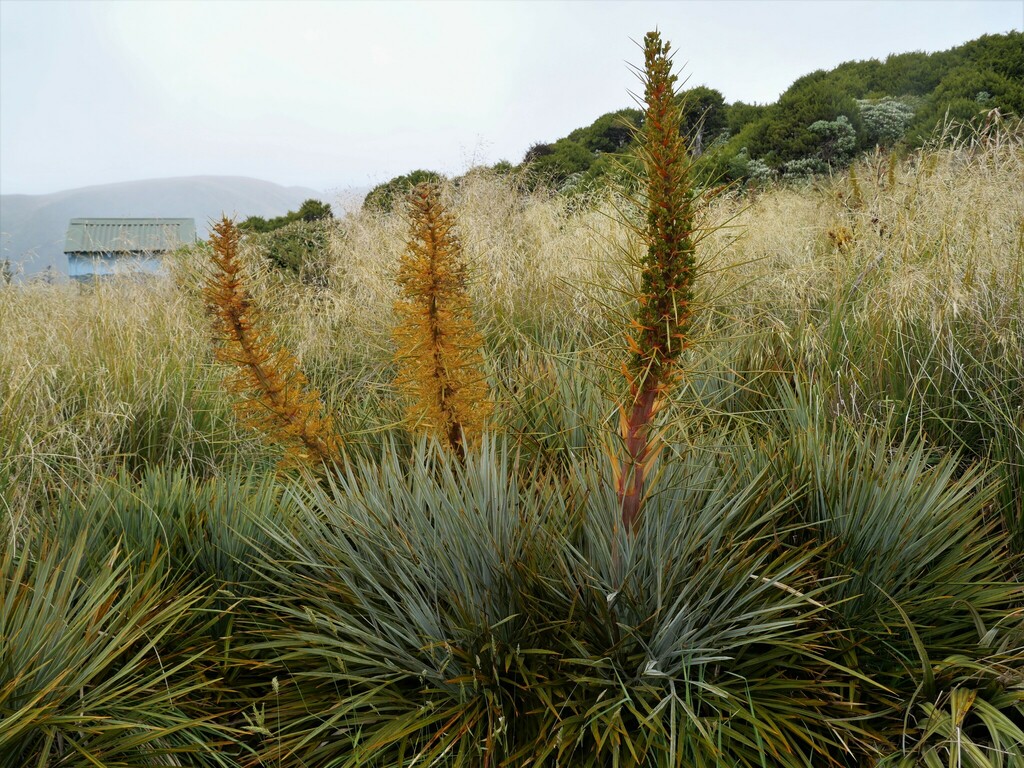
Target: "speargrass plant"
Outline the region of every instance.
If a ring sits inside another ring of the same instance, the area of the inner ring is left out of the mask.
[[[260,656],[239,651],[241,628],[261,617],[260,602],[277,587],[259,577],[259,558],[278,556],[275,530],[289,528],[294,518],[294,505],[288,489],[270,466],[261,475],[248,468],[203,481],[180,470],[151,469],[138,481],[123,473],[86,487],[57,494],[49,518],[27,538],[24,557],[40,558],[40,551],[62,553],[75,578],[83,584],[107,583],[112,562],[118,564],[118,583],[146,585],[153,603],[188,598],[171,629],[153,638],[151,655],[123,659],[121,674],[125,681],[143,679],[149,666],[181,659],[168,685],[182,714],[182,726],[206,734],[191,751],[215,753],[209,763],[189,757],[188,765],[238,765],[250,742],[259,742],[250,720],[269,679],[262,673]],[[72,661],[90,650],[80,649],[72,636],[64,648]],[[175,687],[180,680],[203,683],[180,692]],[[12,644],[24,645],[27,635],[10,635]],[[144,621],[141,629],[153,631]],[[134,706],[129,696],[125,706]],[[172,735],[167,744],[177,744]],[[151,764],[140,760],[129,764]]]
[[[258,753],[263,764],[353,766],[434,764],[449,766],[763,766],[837,765],[874,737],[856,724],[836,687],[834,666],[823,658],[831,645],[825,614],[828,588],[809,567],[820,550],[782,546],[779,535],[794,497],[769,472],[771,456],[756,442],[690,448],[655,480],[647,524],[622,540],[620,557],[613,556],[609,523],[620,514],[616,493],[594,494],[607,484],[607,465],[598,451],[575,463],[570,487],[518,465],[511,445],[489,438],[463,461],[424,442],[409,459],[390,449],[376,462],[359,462],[325,488],[316,485],[306,490],[295,526],[276,532],[278,554],[259,558],[264,579],[276,587],[243,652],[265,659],[263,671],[278,683],[261,701],[266,729]]]
[[[234,366],[234,374],[226,381],[228,390],[241,397],[236,410],[245,422],[262,431],[285,449],[283,463],[306,465],[338,464],[341,460],[341,443],[330,416],[326,414],[319,392],[311,389],[295,358],[261,323],[260,315],[245,284],[243,268],[238,251],[240,235],[234,224],[225,218],[214,225],[211,235],[213,254],[213,272],[208,281],[205,292],[209,313],[213,317],[219,344],[217,355],[219,360]]]
[[[278,619],[251,648],[254,653],[278,658],[279,693],[266,721],[281,723],[265,739],[263,759],[269,764],[364,765],[402,765],[499,766],[519,746],[535,737],[531,693],[542,680],[553,652],[544,644],[540,613],[527,609],[534,581],[547,579],[554,550],[549,529],[565,518],[564,499],[549,483],[519,481],[512,450],[486,437],[477,450],[468,452],[464,460],[423,440],[410,459],[389,449],[376,463],[361,462],[333,481],[333,489],[309,488],[297,526],[279,540],[285,556],[266,559],[265,578],[278,585],[279,597],[268,602]]]
[[[712,443],[667,446],[674,456],[653,479],[644,524],[628,536],[610,525],[619,513],[617,495],[593,491],[609,487],[602,462],[580,464],[574,487],[587,496],[586,513],[569,571],[573,587],[565,589],[574,655],[563,660],[557,682],[562,700],[553,705],[545,750],[564,765],[781,766],[840,764],[856,743],[872,739],[849,721],[839,698],[828,687],[828,634],[821,618],[829,584],[815,580],[810,566],[815,548],[793,549],[779,545],[794,496],[769,476],[770,455],[754,440],[740,440],[734,446]]]
[[[834,584],[826,618],[838,634],[834,636],[837,658],[877,685],[850,687],[850,705],[871,714],[873,731],[886,738],[890,755],[935,753],[934,736],[946,729],[938,710],[951,702],[964,708],[954,716],[955,732],[976,700],[980,722],[971,721],[982,737],[968,751],[988,757],[970,765],[1003,765],[999,752],[1006,743],[1024,744],[1024,677],[1024,625],[1020,617],[1022,589],[1014,578],[1008,540],[986,512],[1000,486],[975,466],[961,471],[954,455],[936,455],[919,444],[892,444],[885,430],[854,431],[844,422],[830,424],[818,399],[800,388],[789,400],[787,433],[791,438],[783,459],[776,464],[788,486],[808,488],[805,503],[796,508],[797,545],[821,547],[813,569],[824,582]],[[991,718],[985,709],[1006,706],[1007,719]],[[877,754],[888,753],[884,743]]]
[[[195,706],[210,683],[197,659],[203,653],[203,646],[193,646],[187,629],[202,596],[194,589],[167,581],[158,563],[133,573],[121,549],[110,550],[100,566],[89,566],[84,536],[66,548],[38,538],[18,554],[7,545],[0,554],[0,758],[2,768],[27,766],[172,765],[183,759],[196,766],[231,765],[217,753],[230,742],[230,734]]]
[[[396,383],[408,401],[407,420],[414,430],[421,430],[444,442],[457,456],[464,456],[466,445],[477,439],[492,408],[479,350],[482,340],[476,329],[467,292],[468,277],[454,217],[441,200],[438,189],[432,184],[421,184],[412,190],[408,200],[410,235],[406,252],[401,260],[397,279],[402,295],[395,307],[398,322],[394,329],[399,374]]]
[[[690,161],[681,132],[682,109],[677,97],[669,44],[655,31],[644,38],[645,68],[640,76],[644,87],[645,116],[639,144],[645,190],[646,224],[640,232],[646,251],[641,263],[641,280],[636,311],[627,340],[632,355],[625,369],[630,391],[630,402],[620,410],[620,432],[625,446],[625,459],[617,470],[616,484],[622,507],[622,526],[628,531],[635,526],[644,496],[645,481],[657,456],[656,439],[650,432],[652,423],[663,402],[663,396],[677,374],[677,362],[688,341],[694,295],[696,225],[695,220],[695,193]]]

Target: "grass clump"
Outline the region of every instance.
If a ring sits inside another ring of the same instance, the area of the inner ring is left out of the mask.
[[[208,682],[194,658],[203,649],[193,646],[188,628],[202,599],[197,589],[163,575],[157,564],[133,575],[123,551],[115,547],[98,565],[90,565],[84,536],[62,547],[39,536],[18,553],[7,544],[0,553],[0,629],[3,639],[0,664],[0,765],[11,768],[29,765],[144,765],[185,759],[196,765],[224,765],[215,752],[230,743],[228,732],[214,723],[199,707]]]

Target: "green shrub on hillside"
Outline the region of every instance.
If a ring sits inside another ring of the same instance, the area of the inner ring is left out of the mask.
[[[384,213],[390,212],[398,201],[403,200],[413,188],[422,183],[441,183],[445,179],[442,175],[433,171],[419,169],[396,177],[371,189],[365,198],[362,206],[363,210]]]
[[[306,199],[297,211],[290,211],[284,215],[272,218],[268,220],[260,216],[250,216],[238,225],[243,232],[262,233],[271,232],[299,221],[312,222],[332,219],[333,215],[329,204],[313,199]]]
[[[254,238],[256,243],[275,267],[292,273],[308,284],[322,286],[326,285],[330,236],[335,229],[333,220],[319,221],[309,221],[299,220]]]

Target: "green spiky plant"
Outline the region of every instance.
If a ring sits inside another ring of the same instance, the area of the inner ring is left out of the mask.
[[[265,671],[279,680],[278,694],[267,702],[263,764],[367,766],[433,764],[464,768],[562,764],[592,768],[676,765],[802,768],[828,764],[841,739],[859,739],[858,730],[843,723],[820,655],[828,640],[818,620],[823,589],[806,567],[815,551],[778,548],[771,529],[783,519],[790,496],[764,472],[765,458],[753,443],[730,449],[715,443],[672,465],[647,520],[615,562],[608,525],[620,514],[614,492],[594,493],[607,469],[599,454],[574,463],[570,487],[548,482],[518,460],[516,445],[490,436],[463,461],[424,442],[409,456],[390,449],[375,462],[357,461],[328,488],[313,486],[304,493],[295,526],[278,532],[277,554],[257,559],[268,583],[278,584],[268,612],[280,618],[266,626],[252,651],[274,660]]]
[[[399,320],[393,331],[399,373],[396,383],[407,399],[407,419],[412,428],[430,434],[446,444],[458,456],[464,458],[467,444],[477,439],[491,410],[488,387],[482,371],[481,338],[475,327],[467,290],[467,270],[456,228],[455,218],[442,201],[437,186],[427,183],[415,186],[408,198],[409,238],[406,251],[401,260],[397,279],[402,295],[394,307]]]
[[[217,754],[230,740],[229,731],[216,725],[195,706],[211,683],[201,659],[206,650],[187,631],[201,602],[201,591],[168,578],[160,565],[164,555],[150,553],[148,568],[132,569],[127,554],[117,547],[96,564],[91,564],[85,535],[65,547],[39,536],[20,553],[0,543],[0,768],[29,766],[170,765],[182,760],[197,766],[230,765]]]

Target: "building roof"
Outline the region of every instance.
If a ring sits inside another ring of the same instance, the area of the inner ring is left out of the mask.
[[[64,253],[153,253],[171,251],[182,245],[196,242],[196,231],[194,219],[184,218],[75,218],[70,220],[64,249]]]

